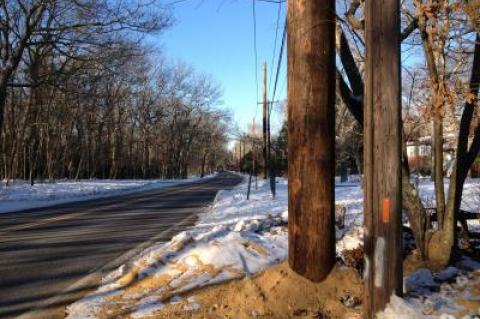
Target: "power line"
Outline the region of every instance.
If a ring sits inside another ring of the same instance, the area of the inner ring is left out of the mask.
[[[258,108],[259,95],[258,78],[258,63],[257,42],[257,32],[256,11],[256,6],[255,4],[256,0],[252,0],[252,5],[253,25],[253,33],[254,49],[255,69],[255,73],[256,93],[256,102],[255,119],[257,114]]]
[[[272,101],[269,111],[270,113],[272,108],[275,100],[275,96],[277,88],[278,81],[281,67],[283,55],[287,33],[287,23],[285,22],[283,34],[282,38],[282,42],[279,54],[277,68],[276,72],[275,81],[272,97],[271,101]]]
[[[271,88],[273,72],[274,65],[276,54],[277,43],[279,30],[280,20],[281,11],[282,7],[282,3],[280,2],[279,1],[278,6],[277,15],[275,33],[274,47],[273,51],[271,64],[270,69],[270,75],[268,88],[268,92],[271,92]]]

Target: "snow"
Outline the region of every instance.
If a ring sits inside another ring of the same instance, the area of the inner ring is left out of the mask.
[[[467,211],[478,211],[480,207],[480,180],[476,178],[474,179],[468,178],[465,183],[463,193],[463,200],[461,204],[461,208]],[[426,207],[435,207],[435,192],[434,185],[430,177],[424,177],[417,180],[419,188],[421,198]],[[448,194],[448,179],[445,179],[445,185],[444,183],[445,192],[446,198]]]
[[[427,294],[434,288],[438,287],[434,280],[433,275],[429,269],[422,268],[424,269],[420,269],[413,273],[405,279],[404,287],[404,291],[410,294],[417,294],[421,295],[423,294]]]
[[[390,301],[389,307],[388,307],[381,313],[377,315],[377,319],[422,319],[423,317],[419,315],[414,306],[398,296],[392,295]]]
[[[456,263],[456,267],[450,266],[437,273],[433,273],[427,269],[420,269],[414,272],[405,278],[405,291],[406,295],[403,299],[396,296],[392,296],[390,303],[383,313],[378,317],[381,319],[410,318],[428,319],[439,318],[456,318],[457,314],[462,312],[467,313],[460,318],[478,318],[480,314],[480,308],[470,310],[462,306],[462,302],[475,302],[480,307],[480,293],[478,289],[480,284],[479,267],[478,262],[464,256],[463,259]],[[473,265],[476,265],[476,272],[471,272]]]
[[[95,292],[88,295],[82,299],[80,301],[75,311],[69,314],[68,319],[95,319],[98,317],[94,314],[101,310],[104,304],[107,299],[119,295],[121,291],[120,290],[121,287],[115,283],[109,283],[108,285],[106,279],[102,280],[104,284],[99,287]],[[146,303],[140,305],[145,305]]]
[[[156,311],[160,310],[164,308],[164,304],[160,302],[158,297],[152,296],[153,297],[148,297],[142,298],[140,304],[134,312],[130,314],[131,317],[136,319],[137,318],[143,318],[152,315]]]
[[[184,306],[184,310],[187,311],[195,311],[199,309],[200,308],[200,304],[199,304],[194,296],[192,296],[188,298],[187,299],[188,304]]]
[[[449,267],[448,267],[443,270],[435,275],[435,279],[438,281],[449,281],[455,278],[460,274],[460,270],[458,268],[451,266]]]
[[[44,207],[76,201],[84,201],[120,195],[130,194],[136,192],[147,191],[180,184],[192,182],[200,180],[197,176],[187,179],[179,179],[161,180],[157,179],[147,180],[112,180],[108,179],[104,180],[97,179],[81,180],[60,180],[55,182],[45,183],[37,183],[32,186],[27,181],[17,180],[7,186],[5,181],[0,182],[0,213],[13,212],[28,209]],[[211,175],[207,177],[212,177],[215,175]]]
[[[285,179],[277,178],[277,196],[273,199],[269,190],[269,183],[259,179],[258,189],[253,188],[249,200],[246,199],[247,183],[243,183],[232,190],[223,190],[218,193],[213,205],[207,213],[200,214],[198,223],[192,228],[177,235],[168,243],[161,243],[147,249],[131,262],[109,276],[110,282],[126,286],[133,278],[140,281],[147,278],[163,278],[162,284],[146,290],[143,296],[130,294],[126,288],[120,289],[124,298],[136,298],[134,311],[135,315],[150,313],[157,303],[160,307],[166,302],[171,302],[173,296],[205,286],[251,275],[286,260],[288,252],[288,234],[287,230],[288,210],[288,185]],[[361,209],[362,193],[358,183],[349,183],[337,188],[337,204],[347,207],[344,229],[337,231],[339,253],[344,250],[361,245]],[[79,318],[83,315],[94,316],[99,304],[110,302],[103,297],[84,298],[68,307],[69,318]],[[118,285],[109,287],[105,284],[104,289],[118,290]],[[157,296],[154,303],[151,299],[144,299],[149,296]]]
[[[208,212],[200,214],[198,223],[190,229],[179,234],[167,243],[158,243],[144,251],[127,264],[108,275],[104,285],[100,288],[103,294],[93,293],[67,307],[68,318],[95,318],[99,310],[109,306],[126,307],[139,318],[151,314],[177,299],[179,295],[202,287],[252,275],[273,265],[286,260],[288,252],[288,185],[285,179],[277,177],[277,196],[273,199],[269,190],[269,183],[259,179],[258,189],[253,188],[249,200],[246,199],[247,187],[246,182],[231,190],[220,190]],[[455,266],[434,274],[427,269],[421,269],[405,278],[406,298],[392,297],[391,302],[380,318],[436,318],[442,314],[449,315],[462,308],[454,302],[455,298],[465,298],[464,287],[480,284],[480,280],[469,278],[465,283],[466,269],[480,269],[480,264],[470,259],[463,259]],[[343,259],[343,252],[361,247],[363,239],[362,191],[359,179],[336,185],[336,205],[346,208],[344,227],[336,229],[337,253]],[[478,189],[479,182],[470,180],[466,186],[466,194],[473,194],[468,205],[474,205],[475,196],[473,190]],[[420,185],[423,198],[430,196],[432,188],[428,182],[422,181]],[[187,309],[195,310],[195,301],[189,302]],[[143,289],[130,290],[132,282]]]

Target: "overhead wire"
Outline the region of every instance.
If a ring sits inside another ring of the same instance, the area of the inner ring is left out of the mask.
[[[257,39],[257,29],[256,8],[256,0],[252,0],[252,4],[253,32],[253,37],[255,68],[255,72],[256,94],[256,103],[255,118],[256,118],[258,110],[259,92],[258,71],[258,60]]]
[[[284,49],[285,49],[285,45],[287,33],[287,23],[285,20],[285,23],[283,33],[281,46],[279,54],[276,72],[275,78],[274,89],[273,89],[269,112],[271,112],[271,110],[275,101],[275,96],[276,94],[279,77],[280,72],[282,64]]]
[[[279,2],[278,5],[277,16],[276,21],[275,36],[273,50],[272,58],[270,68],[270,74],[268,88],[267,92],[271,92],[271,88],[273,72],[275,59],[276,57],[276,53],[278,38],[279,29],[280,25],[280,19],[282,6],[282,2]]]

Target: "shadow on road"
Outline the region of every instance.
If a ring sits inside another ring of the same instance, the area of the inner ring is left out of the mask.
[[[118,267],[122,261],[112,262],[127,252],[154,238],[159,242],[169,241],[172,236],[194,224],[197,214],[202,212],[213,201],[218,190],[231,188],[240,182],[242,178],[229,173],[221,173],[216,178],[146,192],[117,197],[86,202],[79,202],[17,213],[0,214],[0,318],[14,317],[42,306],[56,296],[55,302],[47,307],[57,312],[45,316],[45,318],[62,317],[65,306],[94,290],[101,278],[100,274],[108,272]],[[84,284],[66,293],[65,289],[94,271],[98,270]]]

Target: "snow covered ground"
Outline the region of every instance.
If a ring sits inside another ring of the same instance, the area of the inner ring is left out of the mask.
[[[151,190],[183,183],[187,183],[199,180],[201,178],[195,177],[187,179],[157,180],[104,180],[96,179],[72,181],[73,180],[62,180],[50,183],[37,183],[32,186],[26,181],[17,180],[6,187],[5,181],[0,181],[0,213],[10,212],[33,208],[44,207],[75,201],[82,201],[108,197],[142,191]]]
[[[416,271],[404,278],[404,291],[406,294],[404,298],[393,296],[389,305],[382,314],[379,315],[379,319],[431,319],[435,318],[446,319],[453,319],[457,318],[466,319],[476,319],[480,318],[480,262],[474,260],[464,256],[453,266],[451,266],[437,273],[432,273],[430,270],[423,268]]]
[[[104,278],[104,285],[96,292],[68,307],[69,318],[96,318],[114,304],[116,309],[122,308],[134,318],[142,318],[162,308],[166,302],[176,302],[179,294],[205,286],[251,275],[285,260],[288,252],[287,247],[288,238],[287,227],[288,212],[287,183],[285,179],[277,179],[277,196],[273,200],[267,183],[259,180],[258,190],[253,189],[249,200],[246,199],[247,186],[246,182],[232,190],[219,192],[214,203],[209,212],[199,216],[199,222],[190,230],[180,233],[168,243],[154,246],[143,252],[128,265],[124,265]],[[345,248],[354,248],[362,242],[360,236],[362,193],[358,183],[346,183],[337,187],[337,203],[347,207],[344,230],[338,230],[337,236],[339,240],[337,247],[340,254]]]
[[[182,299],[179,295],[206,286],[248,276],[286,260],[288,251],[287,246],[288,239],[287,226],[288,215],[287,204],[287,180],[279,178],[277,182],[277,196],[273,200],[267,183],[259,180],[258,189],[253,188],[250,200],[246,200],[247,184],[243,183],[232,190],[219,192],[214,203],[208,213],[200,214],[198,223],[192,228],[175,236],[170,242],[157,244],[144,251],[130,262],[104,277],[103,283],[97,291],[67,307],[68,319],[85,318],[103,318],[107,314],[127,313],[133,318],[144,318],[160,310],[168,303],[175,303]],[[423,304],[432,304],[434,310],[429,314],[453,313],[462,307],[453,301],[461,293],[454,284],[449,287],[456,291],[441,295],[441,284],[472,276],[470,272],[465,272],[465,266],[480,270],[480,265],[470,260],[466,260],[455,270],[446,270],[447,274],[433,274],[426,271],[413,277],[407,285],[412,294],[408,298],[395,300],[385,314],[384,318],[434,318],[425,315]],[[359,247],[362,242],[362,192],[359,180],[355,179],[349,183],[336,184],[336,204],[346,210],[344,228],[337,230],[337,253],[342,259],[344,252]],[[467,203],[470,209],[474,208],[478,210],[478,189],[480,181],[469,181],[466,187]],[[426,201],[433,194],[429,181],[420,181],[421,193]],[[198,307],[193,297],[185,306],[194,310]],[[449,303],[455,303],[450,309],[438,306]],[[469,285],[479,284],[480,297],[480,276],[478,281],[470,280]],[[419,297],[418,290],[424,294]],[[447,271],[454,271],[453,275]]]

